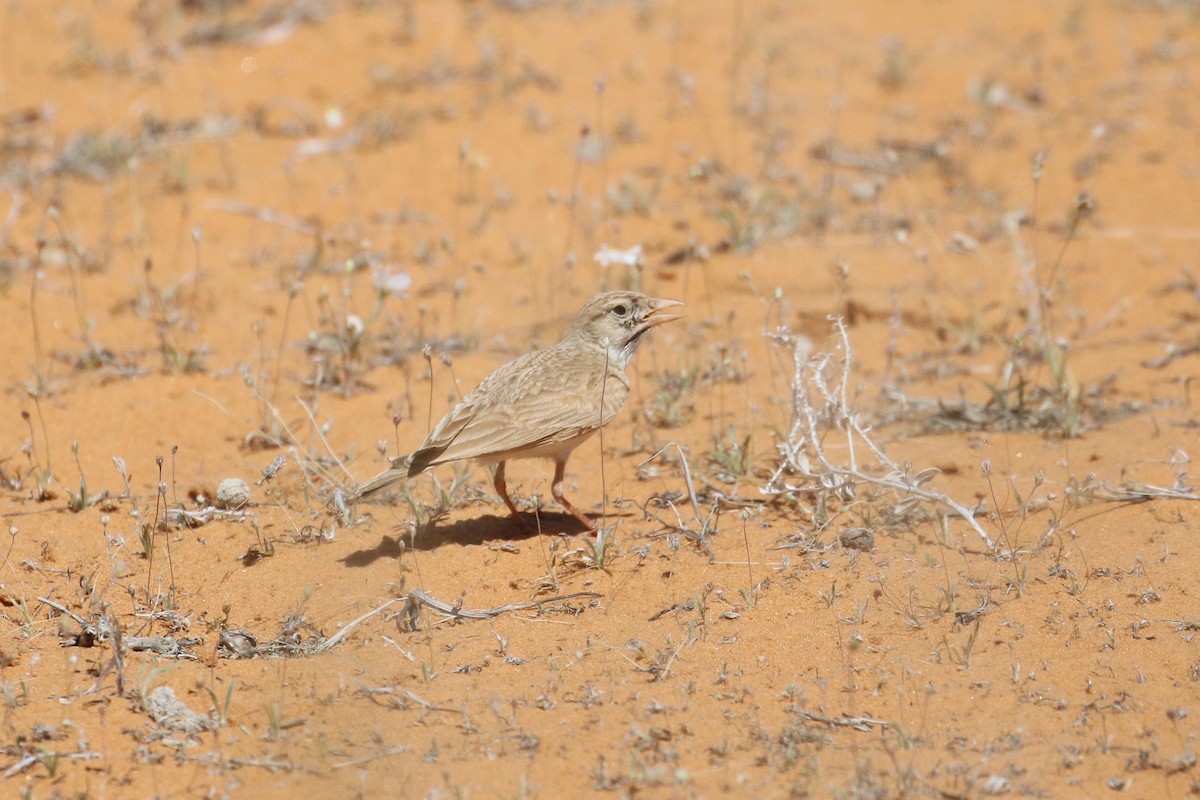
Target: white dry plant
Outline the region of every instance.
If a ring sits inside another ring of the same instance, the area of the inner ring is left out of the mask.
[[[791,383],[791,425],[786,439],[777,445],[782,459],[761,492],[771,496],[802,493],[827,492],[843,501],[853,500],[860,485],[870,485],[892,491],[897,497],[897,511],[908,511],[924,503],[940,509],[943,516],[952,515],[962,518],[995,557],[1011,558],[1015,554],[1005,552],[979,521],[980,506],[968,506],[927,485],[939,472],[938,468],[915,469],[911,464],[897,464],[870,436],[870,430],[848,398],[853,359],[846,328],[841,317],[832,317],[839,353],[812,353],[810,340],[783,327],[765,333],[770,341],[791,351],[794,371]],[[834,463],[824,441],[830,431],[841,431],[845,439],[845,463]],[[864,449],[874,463],[867,467],[860,459],[859,452]]]
[[[626,271],[624,281],[627,288],[641,291],[642,285],[641,276],[644,265],[642,245],[638,244],[624,250],[604,244],[594,255],[594,259],[606,273],[614,266],[623,266]]]

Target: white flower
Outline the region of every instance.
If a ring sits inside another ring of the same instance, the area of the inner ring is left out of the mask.
[[[373,283],[376,289],[382,293],[387,294],[404,295],[411,286],[412,280],[409,274],[404,272],[389,272],[377,271],[373,277]]]
[[[635,268],[641,262],[643,249],[640,244],[632,247],[627,250],[622,250],[603,245],[593,257],[602,267],[607,268],[614,265],[623,265]]]
[[[356,338],[360,337],[365,329],[364,321],[357,315],[351,314],[346,317],[345,324],[346,331],[350,334],[352,338]]]

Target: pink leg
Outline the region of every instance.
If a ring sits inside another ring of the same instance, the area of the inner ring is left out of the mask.
[[[562,490],[566,460],[564,458],[555,462],[555,473],[552,485],[552,494],[556,502],[580,521],[591,531],[596,531],[596,524],[573,506],[565,497]]]
[[[500,461],[496,467],[494,475],[494,488],[510,511],[518,527],[523,531],[527,530],[526,525],[515,505],[508,494],[505,479],[505,470],[506,462]]]

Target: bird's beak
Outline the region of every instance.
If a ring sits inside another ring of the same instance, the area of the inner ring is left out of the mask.
[[[647,327],[652,327],[682,318],[683,314],[672,313],[665,310],[684,305],[679,301],[671,299],[653,299],[651,302],[650,312],[642,319],[642,324]]]

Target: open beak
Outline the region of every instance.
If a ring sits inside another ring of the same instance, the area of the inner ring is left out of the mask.
[[[671,299],[653,299],[649,313],[642,319],[642,325],[648,328],[682,318],[683,315],[666,311],[672,308],[682,306],[682,302]]]

